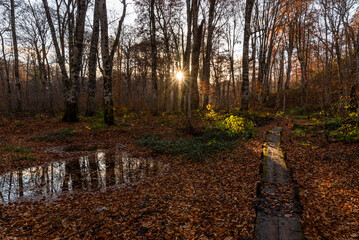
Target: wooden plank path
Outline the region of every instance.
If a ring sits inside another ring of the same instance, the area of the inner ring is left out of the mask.
[[[304,239],[300,221],[298,214],[298,204],[295,197],[295,192],[290,183],[290,178],[288,169],[285,162],[283,154],[280,147],[280,136],[282,129],[276,126],[268,135],[266,142],[263,146],[263,162],[261,165],[260,173],[262,174],[262,179],[257,188],[257,199],[254,204],[256,208],[257,213],[254,237],[255,239],[266,240],[291,240]]]

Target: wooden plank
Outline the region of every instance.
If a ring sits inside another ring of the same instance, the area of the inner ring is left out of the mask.
[[[290,183],[289,172],[285,162],[283,154],[280,147],[280,134],[282,129],[276,126],[269,134],[265,144],[263,146],[263,164],[261,164],[262,182],[260,185],[260,189],[257,189],[258,198],[256,201],[257,216],[254,237],[255,239],[266,240],[295,240],[304,239],[300,221],[294,201],[294,195]],[[289,200],[284,196],[289,194],[293,195]]]

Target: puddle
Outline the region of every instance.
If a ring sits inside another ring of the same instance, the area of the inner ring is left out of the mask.
[[[9,172],[4,174],[0,175],[0,203],[6,203],[27,200],[35,200],[53,198],[60,195],[77,191],[86,191],[99,190],[103,191],[112,186],[120,186],[124,184],[135,183],[145,178],[155,176],[164,167],[160,162],[152,159],[134,158],[125,152],[113,154],[103,151],[97,151],[96,153],[67,161],[58,161],[35,167],[31,167],[23,170]]]

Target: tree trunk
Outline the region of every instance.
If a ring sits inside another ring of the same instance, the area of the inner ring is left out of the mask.
[[[108,125],[113,125],[114,123],[113,97],[112,90],[112,72],[111,61],[109,53],[109,45],[108,26],[107,13],[106,0],[100,0],[100,5],[101,9],[100,12],[101,34],[101,49],[102,55],[103,69],[102,74],[103,72],[104,90],[103,96],[104,98],[104,122]]]
[[[102,55],[103,69],[104,91],[103,95],[104,99],[104,122],[108,125],[114,125],[115,121],[114,120],[114,108],[113,104],[112,81],[112,75],[113,63],[114,55],[118,46],[122,28],[122,26],[126,13],[126,1],[124,0],[122,1],[123,7],[123,11],[117,30],[116,36],[110,53],[108,27],[107,13],[106,0],[100,0],[100,14],[101,36],[101,49]]]
[[[283,48],[281,53],[280,60],[280,67],[278,81],[277,92],[276,103],[275,110],[277,111],[279,109],[281,96],[282,96],[283,86],[284,68],[284,48]]]
[[[203,65],[203,82],[202,84],[204,88],[204,95],[203,106],[201,107],[205,108],[209,103],[210,83],[210,64],[211,60],[212,48],[213,43],[212,42],[213,38],[214,26],[214,21],[215,5],[217,1],[218,0],[210,0],[209,16],[208,21],[208,30],[207,41],[206,52]]]
[[[357,77],[357,88],[359,88],[359,28],[358,30],[357,36],[356,51],[356,61]],[[357,116],[357,123],[359,126],[359,105],[358,103]]]
[[[199,1],[195,0],[193,0],[193,45],[192,50],[191,75],[190,79],[191,85],[190,83],[191,89],[191,102],[193,103],[189,104],[194,109],[198,109],[199,105],[199,99],[198,82],[197,82],[199,67],[199,62],[201,43],[203,29],[204,21],[201,22],[200,26],[198,26],[198,9]]]
[[[150,7],[150,27],[151,47],[151,57],[152,63],[151,67],[152,93],[152,110],[154,114],[157,114],[159,110],[159,93],[158,89],[157,68],[157,51],[156,32],[155,11],[155,0],[151,0]]]
[[[70,61],[70,87],[66,101],[66,108],[65,113],[63,117],[63,121],[68,122],[74,122],[78,121],[78,100],[80,89],[80,73],[82,66],[83,42],[84,36],[85,20],[87,8],[87,0],[78,0],[77,4],[76,25],[73,38],[74,39],[72,52],[70,50],[70,59],[73,61]]]
[[[95,100],[96,86],[97,58],[98,52],[99,30],[99,8],[100,0],[95,0],[94,14],[93,25],[93,30],[91,40],[90,50],[89,57],[89,69],[88,90],[88,96],[87,103],[86,116],[94,116],[95,112]]]
[[[250,26],[252,10],[254,4],[254,0],[246,0],[245,15],[244,37],[243,44],[243,57],[242,70],[243,68],[242,77],[242,87],[241,92],[242,96],[241,107],[243,110],[247,110],[248,108],[249,92],[249,48],[250,30]]]
[[[13,44],[14,52],[14,65],[15,77],[16,97],[16,110],[17,112],[21,112],[22,108],[21,91],[20,73],[19,70],[19,62],[18,49],[16,32],[15,17],[15,7],[14,0],[11,0],[11,27]]]
[[[10,75],[9,66],[6,58],[5,47],[4,39],[2,33],[0,33],[1,42],[2,46],[2,52],[5,68],[6,77],[7,89],[7,102],[8,112],[11,112],[12,108],[11,107],[11,90],[10,79]],[[5,85],[4,86],[5,88]]]
[[[289,43],[287,51],[287,63],[286,80],[283,95],[283,112],[287,111],[286,110],[286,94],[289,89],[290,80],[291,76],[292,66],[292,55],[294,47],[294,24],[292,23],[290,23],[289,30],[289,40],[288,38]]]
[[[187,29],[186,44],[186,48],[184,53],[183,62],[183,68],[182,72],[183,72],[182,93],[181,104],[184,111],[185,111],[186,107],[186,97],[188,93],[189,88],[190,68],[191,45],[192,39],[192,30],[193,10],[191,4],[191,0],[186,0],[187,21]]]

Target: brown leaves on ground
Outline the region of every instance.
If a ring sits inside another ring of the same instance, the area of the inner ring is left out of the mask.
[[[300,189],[300,198],[303,209],[301,219],[305,235],[308,239],[356,239],[359,232],[359,147],[358,143],[328,143],[323,136],[307,133],[301,137],[296,136],[290,128],[291,124],[284,128],[282,140],[284,150],[287,154],[287,166],[294,168],[294,177],[298,182]],[[293,120],[297,123],[303,124],[308,121],[303,121]],[[289,122],[284,120],[282,124],[284,126]],[[310,144],[302,144],[306,143],[310,142]]]
[[[111,189],[105,192],[82,192],[61,197],[55,201],[46,200],[5,206],[0,205],[0,236],[6,239],[42,239],[46,238],[69,239],[158,239],[252,239],[255,217],[253,204],[256,182],[260,179],[258,174],[261,148],[266,136],[266,132],[276,125],[284,127],[281,145],[287,155],[287,165],[294,169],[294,177],[299,184],[300,198],[302,206],[301,219],[305,236],[310,239],[359,239],[359,152],[358,143],[327,143],[323,137],[308,133],[301,137],[296,136],[290,128],[292,124],[304,121],[280,119],[258,129],[259,134],[257,138],[241,143],[231,153],[223,153],[203,163],[187,162],[176,157],[164,156],[151,156],[170,165],[168,169],[160,175],[137,184]],[[150,157],[152,153],[141,148],[134,144],[135,137],[144,134],[154,134],[172,139],[188,137],[184,131],[184,120],[173,118],[164,119],[153,117],[125,119],[129,123],[107,129],[89,129],[88,123],[84,121],[71,125],[61,122],[57,119],[25,119],[17,121],[1,121],[0,126],[0,145],[22,146],[32,151],[35,160],[23,160],[22,165],[13,166],[10,160],[3,156],[0,165],[1,172],[23,166],[36,165],[46,162],[80,155],[95,148],[113,148],[118,144],[126,144],[125,150],[138,157]],[[67,141],[48,142],[30,139],[30,136],[71,127],[78,132]]]
[[[155,156],[158,160],[169,164],[169,168],[162,174],[134,185],[128,185],[119,189],[114,188],[104,192],[82,192],[61,197],[54,201],[46,200],[0,206],[0,232],[2,237],[11,239],[12,237],[41,239],[45,238],[86,239],[100,238],[107,239],[223,239],[229,238],[238,239],[250,239],[253,235],[255,212],[252,205],[254,198],[255,184],[258,179],[258,168],[260,159],[261,141],[256,139],[240,144],[230,153],[221,153],[203,163],[185,161],[176,157],[164,156]],[[135,135],[148,133],[173,137],[186,137],[178,125],[180,121],[171,119],[169,123],[164,124],[157,118],[132,120],[131,125],[120,128],[111,128],[105,131],[86,128],[86,123],[82,122],[71,125],[79,133],[69,142],[45,142],[28,139],[36,131],[45,133],[52,130],[69,127],[55,119],[36,121],[26,120],[21,128],[25,131],[12,132],[17,128],[11,121],[1,128],[0,133],[8,144],[27,147],[32,150],[37,158],[35,164],[51,160],[51,157],[67,157],[71,154],[81,154],[81,152],[65,153],[60,150],[56,151],[57,146],[85,145],[89,144],[105,146],[111,148],[120,143],[128,145],[124,148],[135,156],[150,157],[150,153],[133,144]],[[4,166],[2,172],[12,168]],[[44,153],[44,149],[54,150]],[[27,132],[25,128],[35,130]]]

